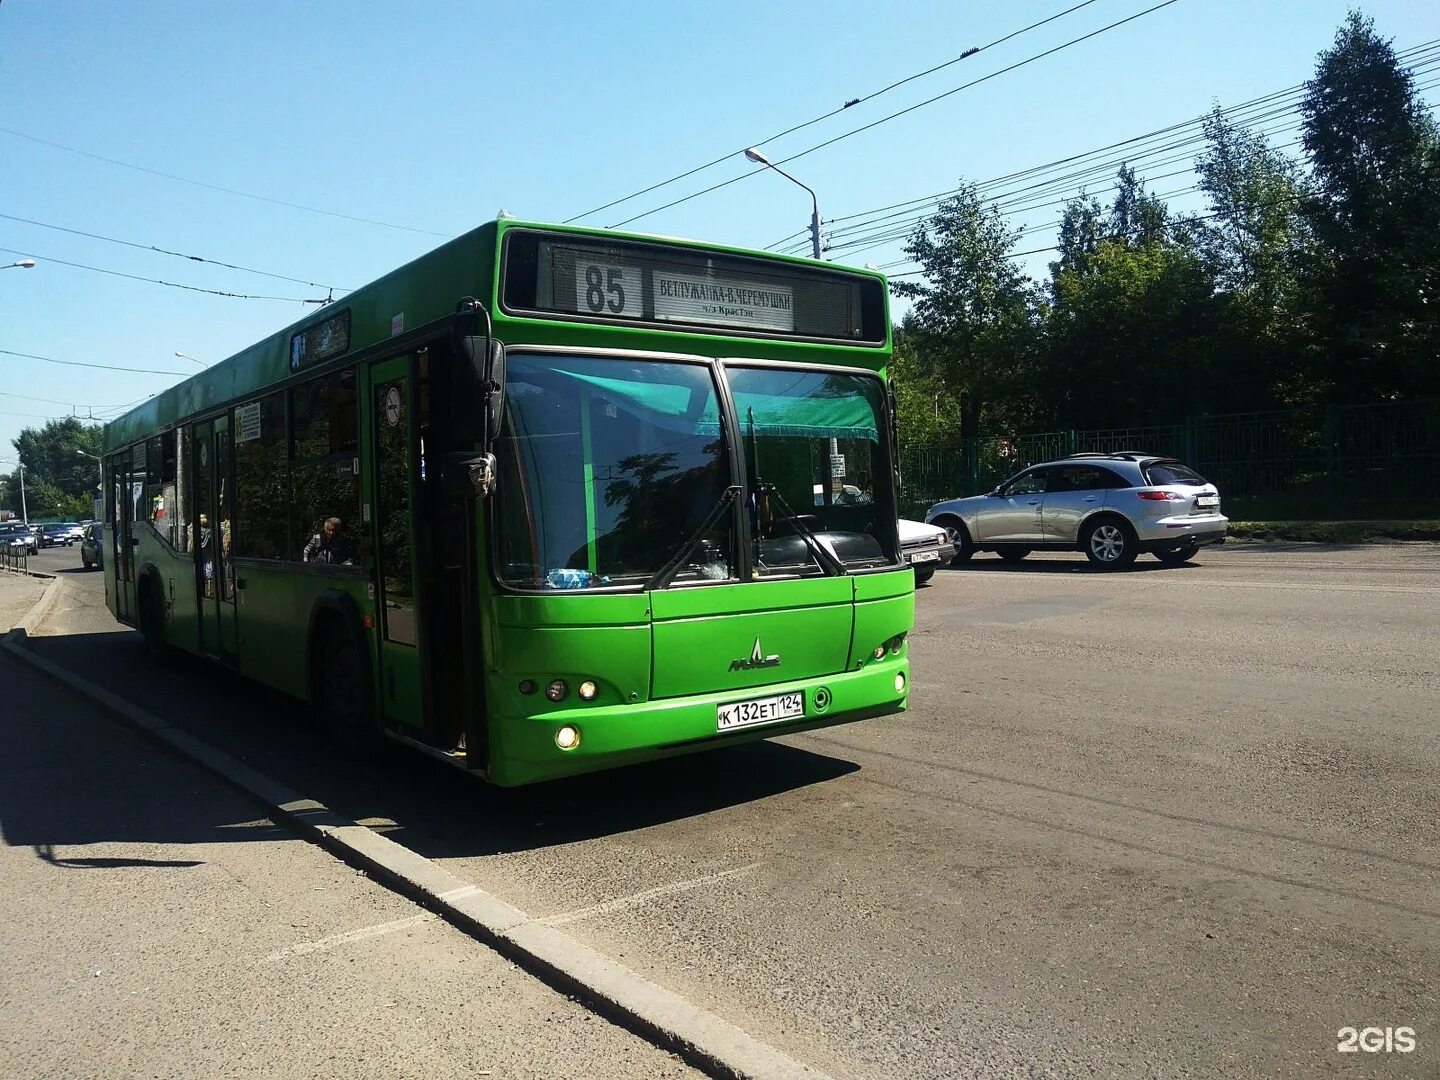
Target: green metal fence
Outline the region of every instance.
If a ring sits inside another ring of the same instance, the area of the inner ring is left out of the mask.
[[[1440,401],[1414,401],[1196,417],[1179,424],[1156,427],[1053,432],[962,440],[951,446],[902,446],[902,514],[918,518],[936,500],[984,493],[1023,467],[1079,452],[1132,450],[1179,458],[1219,486],[1231,515],[1262,519],[1440,518]]]

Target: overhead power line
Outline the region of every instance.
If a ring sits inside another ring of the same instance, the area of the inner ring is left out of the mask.
[[[1109,177],[1121,165],[1151,169],[1184,161],[1193,162],[1197,149],[1208,142],[1203,127],[1210,113],[1099,148],[975,184],[976,191],[1004,187],[981,201],[1004,208],[1008,218],[1051,206],[1062,205],[1085,193],[1085,183],[1102,176]],[[907,238],[945,199],[959,193],[963,187],[835,219],[851,223],[831,232],[827,251],[845,251],[849,257]],[[1267,137],[1299,129],[1299,107],[1304,88],[1303,83],[1220,111],[1231,122]],[[1407,69],[1412,76],[1431,73],[1440,66],[1440,42],[1430,41],[1398,54],[1413,63]],[[800,245],[793,235],[768,246],[772,249],[799,251]],[[1194,172],[1192,167],[1145,177],[1152,181]],[[1417,93],[1440,85],[1439,79],[1415,85]],[[1270,149],[1284,150],[1301,144],[1298,138]],[[1021,232],[1037,232],[1049,225],[1027,225]],[[1198,185],[1165,194],[1185,194],[1199,189]],[[1125,153],[1104,157],[1117,148],[1125,148]],[[1055,173],[1061,167],[1070,167],[1068,172]]]
[[[277,301],[321,305],[330,302],[328,298],[304,298],[236,293],[187,285],[101,268],[40,255],[34,252],[0,248],[0,252],[35,258],[51,265],[59,265],[82,269],[117,277],[150,283],[183,290],[230,298]]]
[[[0,127],[0,133],[139,172],[202,188],[262,202],[348,221],[433,236],[449,236],[435,231],[342,213],[213,184],[135,164],[66,145],[12,129]]]
[[[791,162],[951,96],[962,91],[1050,56],[1133,21],[1172,5],[1179,0],[1162,0],[1162,2],[1100,28],[971,81],[825,141],[773,162],[777,166]],[[618,228],[759,174],[759,171],[749,171],[616,223],[610,228]]]
[[[566,219],[564,223],[568,224],[657,190],[735,157],[748,148],[761,147],[774,140],[788,136],[839,114],[857,105],[870,101],[911,82],[947,68],[1090,5],[1094,0],[1083,1],[1044,19],[1019,29],[978,47],[968,48],[952,59],[896,81],[878,90],[847,101],[839,107],[811,119],[759,140],[749,142],[745,145],[669,178]]]
[[[3,349],[0,349],[0,355],[4,355],[37,360],[64,366],[163,375],[181,378],[187,377],[192,373],[169,370],[163,370],[59,360],[44,356]]]
[[[1201,146],[1208,141],[1202,128],[1210,113],[1085,152],[974,184],[980,193],[1030,178],[1035,182],[1022,186],[1011,186],[986,200],[1012,206],[1018,196],[1042,201],[1059,191],[1070,191],[1088,179],[1109,176],[1122,164],[1152,167],[1194,158],[1186,152],[1161,160],[1147,161],[1156,154]],[[830,231],[832,238],[901,218],[916,225],[942,202],[963,190],[964,185],[942,192],[832,219],[831,224],[852,223]],[[1231,122],[1249,128],[1287,115],[1298,115],[1299,99],[1304,88],[1302,84],[1221,110]],[[1440,66],[1435,41],[1401,54],[1413,57],[1428,53],[1409,69],[1412,75],[1427,73]],[[771,250],[799,249],[799,233],[794,233],[767,246]],[[1299,127],[1299,121],[1259,131],[1263,134],[1277,134]],[[1074,166],[1067,173],[1036,179],[1065,166]],[[1096,160],[1121,147],[1125,152]],[[1415,88],[1423,91],[1437,84],[1432,82]],[[1279,101],[1287,96],[1295,99],[1287,105]]]
[[[7,214],[0,213],[0,219],[8,220],[151,252],[195,262],[204,263],[284,281],[335,291],[348,292],[349,288],[333,286],[194,255],[172,251],[153,245],[147,245]]]

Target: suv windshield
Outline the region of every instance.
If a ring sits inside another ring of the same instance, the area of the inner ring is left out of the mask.
[[[498,571],[505,584],[522,589],[572,589],[738,580],[738,524],[743,513],[749,523],[755,576],[836,573],[897,562],[893,493],[881,450],[883,388],[878,378],[792,369],[726,368],[741,427],[732,434],[723,422],[718,389],[707,364],[641,359],[516,354],[507,360],[505,421],[497,445],[500,473],[496,496]],[[731,444],[743,446],[751,488],[744,493],[731,468]]]
[[[1150,463],[1145,469],[1147,482],[1154,486],[1176,485],[1189,486],[1203,486],[1208,482],[1197,473],[1179,462],[1170,461]]]

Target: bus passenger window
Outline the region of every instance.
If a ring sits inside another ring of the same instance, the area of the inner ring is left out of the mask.
[[[355,370],[334,373],[292,389],[290,398],[291,418],[291,480],[289,558],[301,562],[305,544],[320,532],[329,518],[339,518],[338,541],[350,552],[358,551],[361,534],[360,489],[356,466],[358,459],[358,407]]]

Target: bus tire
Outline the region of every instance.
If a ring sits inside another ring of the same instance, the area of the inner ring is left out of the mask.
[[[343,749],[352,753],[366,753],[373,749],[377,738],[371,703],[371,692],[358,638],[346,619],[333,615],[322,622],[317,631],[318,638],[312,646],[314,701],[323,731]]]
[[[164,660],[170,659],[170,650],[165,639],[165,605],[163,591],[158,573],[151,572],[143,575],[139,583],[137,608],[138,622],[146,650],[153,659]]]

